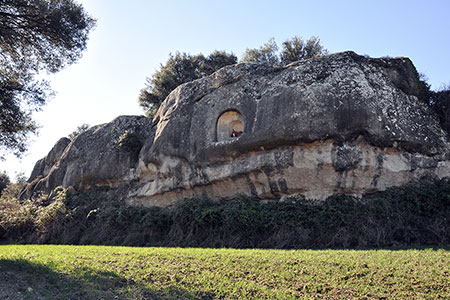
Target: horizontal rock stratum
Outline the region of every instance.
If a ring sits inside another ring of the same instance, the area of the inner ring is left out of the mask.
[[[296,62],[284,67],[243,63],[225,67],[207,77],[181,85],[172,92],[162,104],[153,121],[144,117],[122,116],[109,123],[93,127],[72,140],[61,139],[45,158],[38,162],[23,193],[24,198],[40,192],[48,192],[60,185],[83,191],[94,186],[106,186],[125,190],[125,201],[131,205],[158,206],[169,206],[186,197],[207,196],[214,199],[229,198],[242,194],[259,199],[280,199],[284,196],[298,194],[311,198],[324,199],[332,194],[343,193],[359,196],[366,193],[404,184],[425,175],[450,177],[449,144],[448,137],[427,105],[419,97],[421,92],[416,70],[409,58],[367,58],[351,52],[343,52],[320,58]]]

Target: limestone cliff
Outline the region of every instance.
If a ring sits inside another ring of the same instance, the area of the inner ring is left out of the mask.
[[[282,68],[256,64],[239,64],[225,67],[209,76],[180,86],[169,95],[158,111],[153,123],[140,117],[127,117],[128,121],[118,126],[116,121],[82,134],[66,146],[59,160],[52,159],[62,146],[56,147],[43,162],[39,162],[31,178],[27,196],[45,186],[48,191],[57,185],[72,186],[76,189],[85,189],[95,185],[126,186],[128,193],[126,200],[129,204],[166,206],[186,197],[204,195],[214,198],[226,198],[244,194],[260,199],[279,199],[286,195],[301,194],[309,197],[323,199],[334,193],[361,194],[405,183],[426,174],[442,177],[450,176],[449,145],[448,138],[427,105],[418,99],[420,93],[416,70],[408,58],[380,59],[365,58],[350,51],[321,58],[297,62]],[[138,141],[132,154],[123,152],[117,145],[117,137],[127,130],[134,132]],[[115,134],[94,136],[94,131],[99,133],[111,126],[116,128]]]

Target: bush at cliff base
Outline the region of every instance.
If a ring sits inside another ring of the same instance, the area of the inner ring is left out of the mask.
[[[0,241],[4,243],[99,244],[110,245],[206,247],[266,248],[357,248],[450,246],[450,179],[423,178],[416,182],[357,198],[345,195],[335,195],[321,202],[293,195],[281,201],[263,201],[242,197],[224,201],[215,201],[203,198],[193,198],[187,199],[170,208],[158,208],[130,207],[119,201],[118,190],[103,188],[96,188],[89,191],[68,193],[60,188],[50,202],[45,195],[33,201],[20,202],[14,196],[14,188],[8,187],[0,199]]]

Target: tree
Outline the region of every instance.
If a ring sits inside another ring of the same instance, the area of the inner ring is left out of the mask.
[[[283,49],[280,55],[280,60],[283,65],[286,65],[295,61],[327,55],[328,51],[320,44],[320,39],[314,36],[309,39],[305,42],[300,38],[295,36],[291,39],[283,42]]]
[[[217,50],[213,52],[200,63],[199,70],[199,74],[200,78],[211,74],[225,66],[235,64],[237,63],[237,57],[233,54],[229,54],[223,51],[217,51]]]
[[[247,48],[245,52],[241,61],[244,62],[260,63],[277,64],[279,63],[279,58],[277,53],[278,51],[278,47],[276,43],[274,38],[268,39],[270,40],[258,49],[249,49]]]
[[[147,116],[153,116],[156,112],[162,102],[170,93],[174,89],[179,85],[211,74],[224,66],[237,63],[237,58],[234,54],[229,54],[223,51],[215,51],[205,58],[202,54],[192,55],[185,53],[176,52],[175,55],[169,53],[169,58],[165,65],[161,65],[159,70],[146,80],[145,88],[141,90],[139,98],[139,104],[145,111]]]
[[[305,59],[323,56],[329,53],[320,43],[320,39],[314,36],[305,41],[295,35],[292,39],[284,41],[282,44],[282,49],[280,53],[278,53],[278,47],[273,37],[266,43],[258,49],[246,49],[242,59],[243,62],[275,64],[279,64],[286,65],[292,62]]]
[[[86,47],[88,34],[95,25],[95,20],[86,13],[81,5],[71,0],[0,0],[0,150],[10,150],[19,155],[26,150],[26,142],[28,134],[36,131],[37,127],[31,116],[32,112],[40,109],[51,93],[49,86],[45,81],[39,81],[35,79],[36,75],[43,70],[53,73],[77,61]]]

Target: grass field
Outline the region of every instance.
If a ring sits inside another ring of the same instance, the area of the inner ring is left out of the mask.
[[[450,250],[374,250],[368,251],[340,250],[244,250],[222,249],[144,248],[91,246],[13,245],[0,246],[0,299],[450,299]]]

